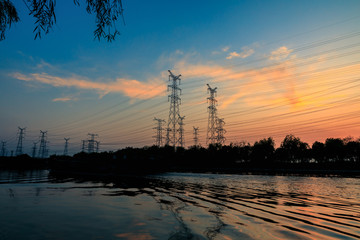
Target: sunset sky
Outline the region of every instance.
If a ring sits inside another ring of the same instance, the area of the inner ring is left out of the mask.
[[[181,74],[181,114],[185,116],[185,146],[193,145],[193,126],[199,127],[200,144],[205,145],[208,115],[207,108],[207,83],[217,88],[218,115],[225,120],[226,144],[245,141],[250,143],[270,136],[274,138],[277,148],[286,134],[293,134],[311,145],[316,140],[323,141],[327,138],[352,136],[356,139],[360,137],[360,0],[334,1],[330,0],[304,1],[153,1],[123,0],[125,25],[121,20],[116,24],[121,34],[113,43],[94,40],[95,17],[86,13],[83,1],[78,8],[71,1],[56,1],[57,24],[50,33],[34,41],[34,21],[22,1],[14,1],[22,21],[15,24],[6,33],[6,39],[0,42],[0,141],[6,141],[8,152],[16,148],[18,127],[25,127],[24,152],[30,154],[33,143],[39,140],[40,130],[48,132],[50,154],[63,152],[65,138],[69,138],[69,152],[73,154],[81,150],[81,140],[88,139],[88,133],[97,133],[101,151],[115,150],[129,146],[141,147],[154,144],[155,126],[154,116],[168,121],[169,104],[167,88],[169,68],[176,75]]]

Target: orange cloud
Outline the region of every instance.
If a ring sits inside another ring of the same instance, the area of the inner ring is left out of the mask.
[[[227,80],[240,80],[244,77],[246,73],[242,72],[234,72],[232,69],[223,67],[215,64],[190,64],[183,60],[178,62],[177,62],[174,67],[175,68],[177,72],[181,73],[184,79],[187,78],[197,78],[197,77],[210,79],[211,82],[221,82]]]
[[[243,51],[239,53],[235,51],[234,52],[230,52],[228,56],[227,55],[226,59],[238,58],[242,58],[242,59],[246,58],[250,56],[254,53],[254,50],[250,48],[246,47],[243,47],[242,50]]]
[[[311,64],[306,65],[302,59],[294,55],[289,59],[284,59],[293,51],[284,46],[272,52],[272,59],[278,59],[277,64],[270,67],[258,68],[252,68],[244,70],[237,70],[232,67],[225,67],[217,65],[213,63],[205,64],[192,64],[184,60],[179,61],[175,63],[175,68],[177,73],[181,73],[184,79],[195,79],[194,83],[200,88],[193,91],[196,92],[202,91],[206,83],[214,84],[219,87],[219,93],[224,97],[223,102],[218,101],[220,108],[225,109],[240,99],[249,106],[256,106],[272,104],[287,106],[294,108],[305,107],[311,105],[323,105],[324,97],[315,99],[307,96],[315,91],[326,91],[329,86],[328,80],[337,78],[342,79],[353,76],[360,72],[360,65],[350,65],[346,67],[338,68],[331,68],[321,71],[316,71],[325,66],[322,60],[325,56],[319,56],[311,61]],[[306,72],[314,72],[309,74]],[[259,94],[262,98],[258,98]],[[203,83],[204,85],[198,86]]]
[[[293,50],[286,48],[288,47],[283,46],[281,47],[276,50],[272,51],[270,56],[269,59],[272,60],[279,60],[284,59],[289,56],[289,55]]]
[[[63,102],[72,101],[76,101],[77,99],[76,98],[68,97],[65,97],[61,98],[56,98],[51,101],[56,102]]]
[[[279,92],[284,98],[288,99],[288,103],[293,104],[299,104],[298,99],[293,99],[296,95],[296,89],[294,83],[296,79],[288,77],[295,74],[296,70],[296,66],[289,60],[284,61],[272,67],[266,67],[258,69],[251,69],[236,71],[232,68],[228,68],[213,64],[206,65],[202,64],[190,64],[183,60],[176,63],[176,69],[185,79],[192,78],[204,78],[209,82],[222,84],[223,90],[224,102],[219,102],[221,108],[225,109],[236,101],[241,98],[248,98],[252,95],[259,94],[264,91],[269,92],[270,96],[276,98],[271,100],[274,101],[279,97]]]
[[[223,48],[222,49],[223,52],[227,52],[230,48],[231,47],[227,46]]]
[[[121,78],[116,79],[116,81],[110,82],[95,82],[88,80],[80,79],[76,77],[65,78],[54,76],[44,73],[35,73],[26,75],[19,73],[15,73],[11,75],[17,79],[25,81],[38,82],[43,84],[47,84],[56,87],[71,87],[79,89],[91,90],[95,90],[102,96],[103,96],[109,93],[121,93],[131,98],[140,99],[148,99],[164,95],[166,89],[165,85],[161,79],[150,79],[146,82],[142,82],[137,80]]]
[[[220,108],[224,109],[228,107],[228,105],[232,104],[234,102],[245,95],[245,92],[244,91],[240,91],[226,98],[220,106]]]

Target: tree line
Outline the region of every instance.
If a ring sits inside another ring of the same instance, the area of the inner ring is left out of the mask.
[[[298,167],[309,169],[355,169],[360,170],[360,139],[355,140],[349,137],[344,139],[338,138],[328,138],[324,143],[316,141],[311,146],[307,143],[300,140],[300,138],[290,134],[285,137],[278,148],[275,148],[275,142],[272,137],[261,139],[253,144],[245,143],[232,143],[228,145],[211,144],[206,148],[199,145],[190,147],[186,149],[177,146],[176,151],[173,146],[147,146],[140,148],[129,147],[115,151],[96,153],[88,153],[82,152],[78,153],[73,156],[67,156],[53,155],[45,161],[50,168],[66,170],[73,169],[81,171],[124,172],[128,171],[132,172],[161,171],[221,171],[228,172],[232,169],[247,168],[256,168],[267,169],[282,168],[293,169]],[[18,161],[31,165],[31,158],[27,155],[17,157]],[[8,162],[12,159],[7,156]],[[44,159],[40,161],[44,165]]]
[[[187,149],[178,147],[175,152],[172,146],[159,147],[155,146],[140,148],[133,148],[129,147],[113,153],[117,156],[131,156],[139,154],[145,156],[160,156],[185,162],[204,161],[210,160],[223,163],[233,164],[250,163],[262,165],[267,165],[275,163],[297,164],[302,163],[316,163],[320,164],[329,163],[342,163],[347,162],[356,163],[360,163],[360,138],[356,140],[350,137],[342,139],[340,138],[328,138],[324,143],[317,141],[313,143],[311,147],[308,143],[301,141],[300,138],[290,134],[285,137],[278,148],[275,148],[275,140],[271,137],[257,141],[252,145],[246,142],[236,143],[230,143],[229,145],[211,144],[206,148],[199,146],[192,146]]]
[[[311,146],[307,143],[300,140],[300,138],[290,134],[285,137],[278,148],[276,148],[274,139],[270,137],[259,140],[252,145],[244,142],[240,143],[232,143],[228,145],[210,144],[207,148],[200,146],[193,146],[186,148],[177,147],[175,151],[174,146],[148,146],[141,148],[137,148],[129,147],[113,152],[94,153],[90,154],[82,152],[74,155],[75,160],[88,162],[93,161],[93,165],[95,169],[99,161],[106,161],[118,170],[133,171],[133,172],[162,171],[229,172],[238,172],[242,169],[272,169],[296,169],[335,170],[337,169],[360,170],[360,139],[355,140],[349,137],[344,139],[338,138],[328,138],[324,143],[316,141]]]

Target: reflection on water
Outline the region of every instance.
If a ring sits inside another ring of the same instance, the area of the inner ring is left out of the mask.
[[[174,173],[144,177],[120,177],[102,180],[52,176],[46,171],[20,172],[0,171],[0,239],[135,239],[140,240],[163,239],[360,239],[360,179],[335,177],[331,178],[314,177],[193,174]]]

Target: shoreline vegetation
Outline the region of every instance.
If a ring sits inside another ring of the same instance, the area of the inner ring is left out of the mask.
[[[0,157],[0,169],[11,169],[15,170],[30,169],[49,169],[52,173],[63,174],[109,176],[124,174],[140,175],[169,172],[181,172],[204,173],[283,175],[293,174],[298,175],[307,175],[330,176],[334,175],[349,176],[360,176],[360,139],[356,140],[349,138],[342,139],[338,138],[328,138],[324,143],[316,142],[311,146],[292,135],[287,135],[279,147],[275,149],[275,142],[271,137],[256,142],[252,145],[245,143],[225,145],[212,144],[207,148],[199,146],[192,146],[187,149],[179,147],[175,151],[173,146],[160,147],[156,146],[137,148],[128,147],[114,152],[88,153],[81,152],[71,156],[52,155],[48,158],[32,158],[26,154],[14,157]]]

